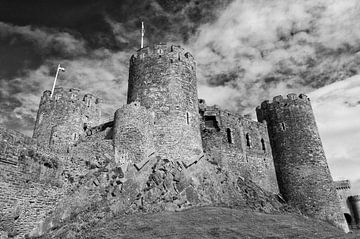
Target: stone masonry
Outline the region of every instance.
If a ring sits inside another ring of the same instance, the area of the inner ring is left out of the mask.
[[[329,170],[311,106],[309,98],[305,95],[288,94],[286,98],[279,96],[274,97],[273,102],[264,101],[261,106],[256,109],[258,120],[267,123],[280,192],[286,201],[307,215],[329,221],[341,228],[348,231],[348,227],[344,217],[340,210],[340,204],[337,195],[335,186]]]

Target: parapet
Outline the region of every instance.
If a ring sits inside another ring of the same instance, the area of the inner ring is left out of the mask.
[[[280,95],[273,98],[272,102],[266,100],[261,103],[261,105],[256,108],[257,117],[259,122],[264,122],[264,120],[268,117],[268,113],[271,112],[282,112],[286,109],[290,111],[296,107],[306,108],[307,109],[311,109],[311,105],[310,100],[305,94],[296,95],[298,94],[291,93],[284,97]]]
[[[351,187],[350,181],[348,180],[341,180],[339,181],[334,181],[335,186],[337,190],[339,190],[350,189]]]
[[[157,45],[149,46],[145,47],[138,50],[136,55],[132,55],[130,59],[130,65],[142,62],[148,60],[159,59],[163,59],[169,61],[169,63],[183,62],[184,63],[192,65],[194,67],[196,63],[193,56],[183,48],[181,46],[171,45],[171,46],[164,44],[155,44]]]
[[[77,102],[84,105],[84,106],[89,107],[101,103],[101,99],[89,93],[81,94],[80,89],[74,88],[69,88],[57,87],[54,89],[54,93],[52,97],[51,96],[51,91],[47,90],[43,92],[43,96],[42,96],[40,105],[44,104],[48,102],[61,101],[65,101],[74,103]]]
[[[309,104],[310,106],[310,99],[304,94],[299,94],[299,95],[292,93],[291,93],[284,97],[280,95],[273,97],[273,101],[271,102],[270,102],[267,100],[263,101],[260,106],[257,107],[257,110],[265,110],[273,108],[287,107],[292,105],[301,104]]]
[[[347,199],[350,201],[355,202],[356,201],[360,201],[360,195],[355,195],[351,196]]]

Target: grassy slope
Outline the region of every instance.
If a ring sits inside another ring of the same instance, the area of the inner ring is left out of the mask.
[[[359,235],[351,234],[346,235],[339,230],[327,223],[304,217],[300,215],[288,214],[266,214],[247,210],[243,210],[215,207],[199,207],[177,212],[165,212],[150,214],[142,214],[124,215],[118,216],[94,225],[71,225],[60,228],[41,238],[71,238],[77,234],[76,238],[87,238],[107,239],[124,238],[232,238],[328,238],[360,238]],[[71,233],[74,229],[78,233]]]

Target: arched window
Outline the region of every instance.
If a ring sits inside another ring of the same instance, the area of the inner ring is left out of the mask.
[[[251,143],[250,136],[247,132],[246,135],[246,143],[247,147],[251,148],[249,147],[251,147]]]
[[[228,142],[232,144],[233,143],[233,139],[231,130],[232,129],[228,128],[226,129]]]
[[[263,152],[264,151],[266,151],[265,142],[263,138],[261,138],[261,143]]]

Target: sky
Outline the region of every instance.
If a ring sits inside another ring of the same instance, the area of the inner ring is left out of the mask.
[[[56,0],[0,0],[0,123],[10,128],[31,136],[40,98],[43,91],[51,88],[57,64],[61,63],[67,71],[59,76],[58,86],[75,87],[97,95],[104,100],[103,108],[105,117],[111,118],[114,111],[126,103],[129,58],[139,48],[141,20],[145,22],[145,45],[160,43],[178,44],[190,51],[197,61],[197,69],[199,97],[204,98],[209,105],[214,104],[244,114],[250,114],[255,120],[255,107],[265,100],[290,93],[304,93],[310,95],[315,116],[331,171],[334,179],[351,179],[354,193],[360,194],[360,153],[359,141],[360,133],[360,29],[357,25],[360,21],[360,2],[356,0],[211,0],[204,1],[195,0]]]

